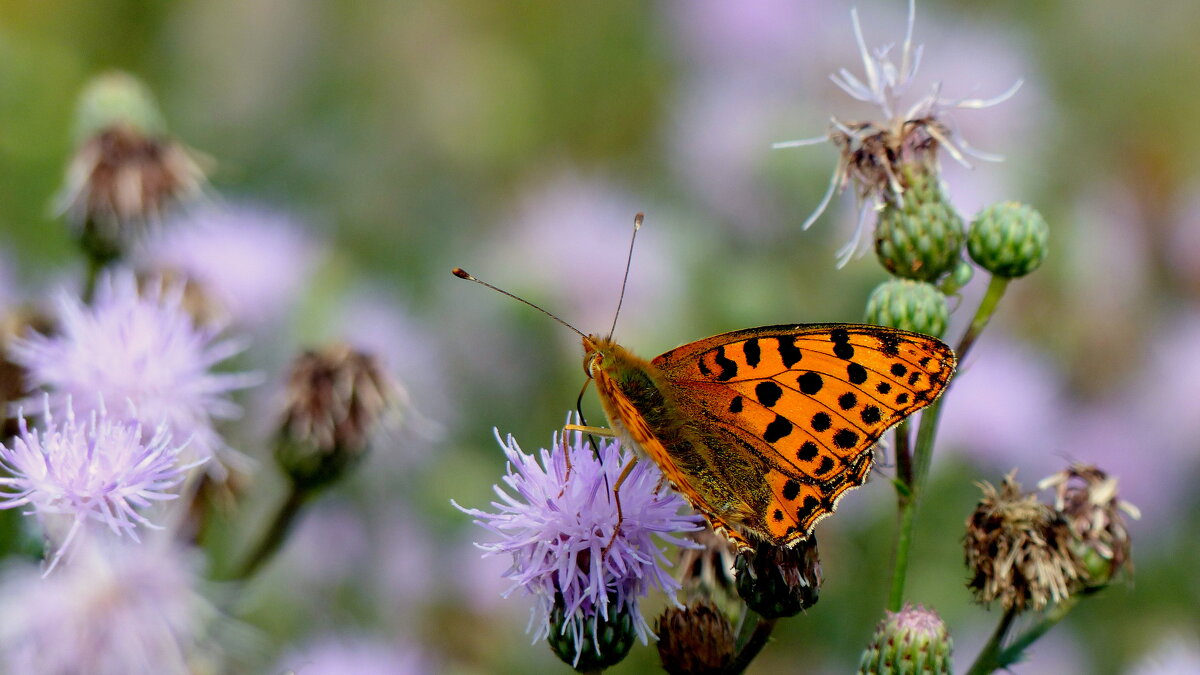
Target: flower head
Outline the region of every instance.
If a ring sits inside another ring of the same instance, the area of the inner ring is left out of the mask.
[[[241,351],[242,345],[229,340],[217,340],[218,327],[199,327],[182,307],[183,286],[153,283],[140,292],[135,275],[122,269],[102,277],[92,306],[65,292],[58,299],[58,333],[35,334],[13,341],[9,348],[11,361],[26,369],[29,387],[48,390],[49,411],[63,417],[70,401],[79,413],[101,410],[103,400],[118,404],[131,403],[129,419],[140,422],[149,431],[164,423],[176,438],[190,439],[189,450],[202,460],[224,446],[212,425],[214,418],[233,418],[241,410],[227,397],[231,391],[255,384],[259,379],[250,373],[211,373],[212,366]]]
[[[91,412],[86,423],[78,422],[68,400],[64,418],[59,420],[47,409],[45,431],[30,430],[23,416],[19,419],[20,434],[7,445],[0,445],[0,465],[10,476],[0,478],[0,508],[31,506],[30,512],[42,519],[64,516],[70,519],[70,526],[57,545],[57,551],[47,573],[54,567],[84,524],[91,520],[106,525],[112,532],[138,540],[137,526],[155,527],[141,512],[154,503],[177,498],[170,491],[182,482],[190,465],[181,464],[179,455],[187,443],[175,443],[165,425],[161,425],[146,439],[140,424],[110,418],[103,409]]]
[[[84,672],[102,675],[151,672],[172,675],[198,672],[193,661],[199,656],[204,625],[216,612],[195,590],[196,578],[192,559],[159,540],[135,547],[112,541],[97,541],[82,550],[57,574],[42,579],[33,567],[10,568],[0,582],[0,670],[10,673],[40,673],[46,675],[65,675]]]
[[[1040,502],[1034,494],[1023,493],[1013,474],[1008,474],[999,489],[988,483],[979,483],[983,497],[968,520],[965,541],[965,559],[972,576],[968,585],[974,591],[977,602],[986,603],[999,599],[1004,608],[1021,611],[1029,607],[1039,611],[1051,602],[1059,602],[1070,595],[1079,576],[1077,560],[1070,548],[1071,534],[1067,526],[1051,507]]]
[[[933,675],[946,675],[950,674],[952,643],[946,625],[936,612],[919,605],[906,604],[899,612],[886,612],[885,617],[878,625],[871,642],[861,656],[858,674],[863,675],[882,675],[886,673],[906,672]]]
[[[1054,488],[1054,508],[1066,522],[1072,534],[1072,545],[1081,563],[1080,574],[1086,586],[1097,587],[1105,585],[1121,571],[1131,569],[1131,540],[1126,526],[1124,514],[1137,519],[1140,514],[1135,506],[1118,498],[1117,481],[1095,466],[1076,463],[1065,470],[1044,479],[1038,484],[1040,489]]]
[[[529,627],[535,631],[535,640],[548,636],[553,613],[562,616],[560,637],[569,637],[577,647],[595,636],[599,623],[622,616],[631,618],[633,631],[645,642],[651,630],[639,611],[639,599],[653,587],[672,595],[679,585],[664,569],[669,564],[652,537],[681,546],[693,545],[674,533],[700,530],[702,519],[697,514],[679,514],[686,504],[678,494],[661,486],[661,474],[651,462],[638,462],[620,486],[621,523],[613,536],[618,520],[612,487],[631,457],[616,441],[601,442],[596,455],[578,431],[561,439],[556,433],[551,450],[542,449],[539,455],[525,454],[510,435],[506,440],[496,435],[510,463],[502,486],[495,487],[500,500],[492,503],[495,513],[455,506],[476,519],[476,523],[501,537],[498,541],[476,544],[491,555],[510,554],[514,562],[507,575],[513,582],[508,592],[519,588],[537,598]],[[576,664],[583,655],[581,648],[574,655]]]
[[[269,326],[288,312],[310,282],[320,257],[320,245],[297,223],[285,214],[257,206],[218,204],[202,204],[180,213],[148,239],[136,252],[137,267],[163,272],[179,274],[199,284],[214,301],[218,308],[238,326],[257,327]]]
[[[1022,83],[1018,81],[1007,91],[991,99],[964,98],[956,99],[942,97],[940,82],[934,84],[930,92],[905,108],[902,101],[919,69],[923,47],[913,43],[915,0],[910,0],[905,37],[896,62],[892,58],[893,43],[872,51],[867,48],[856,9],[851,11],[855,35],[864,66],[864,77],[860,79],[844,67],[831,77],[832,81],[852,98],[879,107],[883,120],[845,122],[832,118],[829,133],[820,137],[775,143],[774,148],[796,147],[830,141],[839,149],[840,157],[826,193],[818,206],[802,226],[806,230],[824,212],[834,196],[853,182],[859,205],[859,221],[853,239],[838,252],[839,265],[844,265],[858,249],[869,214],[879,205],[897,201],[908,187],[903,166],[917,166],[923,170],[910,173],[937,175],[938,149],[944,149],[957,161],[969,167],[967,155],[994,161],[1001,158],[972,149],[956,130],[948,114],[953,109],[980,109],[997,105],[1014,95]]]

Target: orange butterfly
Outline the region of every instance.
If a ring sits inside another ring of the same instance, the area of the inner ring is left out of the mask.
[[[618,435],[652,459],[681,494],[720,531],[745,550],[760,541],[786,547],[809,537],[816,523],[833,512],[842,495],[864,483],[873,463],[872,446],[887,429],[938,398],[957,365],[953,351],[938,339],[917,333],[872,325],[842,324],[794,324],[744,329],[691,342],[647,361],[633,355],[610,338],[583,334],[549,312],[455,268],[455,276],[475,281],[536,308],[583,336],[585,372],[594,380],[612,431],[582,428],[587,431]],[[614,485],[620,515],[619,486],[632,468],[629,464]]]

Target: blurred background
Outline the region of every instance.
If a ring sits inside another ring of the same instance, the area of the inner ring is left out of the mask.
[[[228,432],[243,451],[264,460],[246,496],[239,531],[253,532],[281,489],[261,440],[277,422],[272,413],[288,357],[303,347],[342,337],[380,354],[409,391],[408,426],[378,444],[366,467],[314,503],[282,553],[242,598],[228,647],[251,672],[278,672],[320,661],[405,664],[414,671],[477,673],[567,669],[523,633],[531,600],[502,597],[506,560],[482,559],[471,542],[489,537],[449,503],[485,508],[505,467],[491,430],[514,434],[527,452],[550,443],[582,385],[578,338],[537,313],[448,274],[457,265],[555,312],[587,333],[607,331],[616,304],[633,215],[646,212],[616,338],[645,358],[716,332],[772,323],[861,320],[867,295],[886,275],[870,254],[836,270],[834,253],[854,229],[854,199],[844,194],[809,232],[798,229],[825,191],[837,155],[830,145],[772,151],[771,142],[822,135],[832,114],[846,121],[878,117],[828,81],[838,67],[861,73],[847,2],[791,0],[572,3],[459,0],[92,2],[0,0],[0,300],[10,307],[43,301],[47,290],[83,275],[83,260],[52,204],[71,153],[76,96],[91,76],[116,67],[141,77],[156,94],[172,134],[210,160],[211,200],[225,204],[226,246],[188,248],[217,270],[244,275],[242,332],[254,342],[241,361],[265,373],[269,383],[243,397],[247,416]],[[954,120],[971,145],[1007,158],[966,170],[945,159],[948,193],[965,218],[995,200],[1022,200],[1041,210],[1051,224],[1051,254],[1041,271],[1016,282],[949,393],[931,490],[920,514],[908,596],[940,611],[956,640],[957,666],[965,670],[999,615],[969,603],[961,547],[962,523],[978,499],[977,480],[996,482],[1014,467],[1027,487],[1073,460],[1093,462],[1119,477],[1122,495],[1142,509],[1132,528],[1137,581],[1090,598],[1035,648],[1025,673],[1186,672],[1149,669],[1171,659],[1200,669],[1200,517],[1200,174],[1199,3],[1164,2],[1154,11],[1116,0],[1077,3],[920,1],[914,38],[927,46],[915,95],[940,80],[947,97],[990,97],[1025,79],[1013,100],[989,110],[956,112]],[[818,605],[782,626],[751,672],[849,672],[886,601],[895,508],[893,490],[877,477],[818,528],[826,580]],[[857,3],[869,46],[902,41],[906,2],[867,0]],[[641,672],[658,664],[653,648],[638,647],[614,672]],[[954,314],[960,328],[982,294],[972,283]],[[643,607],[652,617],[664,600],[652,597]]]

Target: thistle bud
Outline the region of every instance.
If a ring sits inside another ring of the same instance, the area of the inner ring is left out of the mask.
[[[937,613],[920,606],[908,604],[897,613],[887,612],[885,617],[879,624],[868,648],[862,653],[858,675],[949,675],[951,671],[952,640],[944,623]]]
[[[1048,226],[1041,214],[1029,206],[1013,202],[1004,202],[987,207],[978,214],[970,226],[967,238],[967,247],[972,260],[996,276],[1014,278],[1026,275],[1038,268],[1047,255],[1049,231]]]
[[[793,616],[818,602],[819,588],[823,580],[815,536],[787,548],[760,543],[753,552],[742,552],[737,558],[735,579],[738,592],[749,608],[767,619]]]
[[[376,429],[382,417],[396,399],[396,386],[385,374],[373,356],[353,349],[345,344],[337,343],[319,350],[306,352],[294,360],[287,389],[287,405],[275,453],[277,462],[297,486],[312,489],[336,480],[365,454],[371,433]]]
[[[868,300],[865,320],[872,324],[918,332],[939,338],[946,330],[949,312],[948,304],[944,295],[931,283],[899,279],[891,279],[877,286]]]
[[[948,201],[935,174],[917,165],[907,165],[902,174],[905,184],[902,194],[889,196],[879,213],[875,233],[876,253],[882,265],[895,276],[922,281],[934,281],[953,269],[959,259],[963,241],[963,221]]]
[[[556,656],[579,672],[597,671],[615,665],[625,658],[632,647],[637,634],[634,623],[634,615],[628,608],[613,599],[608,604],[608,617],[603,616],[597,613],[581,621],[568,612],[561,601],[556,602],[551,612],[548,639],[549,646]]]
[[[204,171],[186,148],[165,136],[164,124],[152,97],[142,84],[129,75],[117,73],[100,76],[84,90],[78,108],[76,132],[79,137],[76,152],[68,166],[63,186],[56,200],[57,206],[77,231],[81,245],[90,257],[105,264],[120,257],[148,224],[158,221],[170,208],[199,194],[204,184]]]
[[[948,275],[941,280],[938,286],[939,290],[946,296],[951,296],[955,294],[969,283],[974,275],[975,267],[968,261],[961,258]]]
[[[1055,496],[1054,507],[1069,528],[1072,536],[1071,547],[1079,562],[1078,572],[1082,586],[1086,589],[1097,589],[1108,584],[1121,573],[1132,571],[1130,538],[1123,513],[1135,518],[1141,516],[1135,506],[1117,498],[1117,481],[1095,466],[1075,464],[1066,469],[1039,482],[1039,489],[1053,488]]]
[[[985,604],[998,599],[1004,608],[1022,611],[1029,607],[1039,611],[1051,602],[1058,602],[1068,597],[1079,576],[1077,560],[1070,548],[1071,534],[1065,522],[1048,506],[1040,502],[1034,494],[1023,494],[1014,473],[1006,476],[999,490],[988,483],[979,483],[983,496],[967,523],[967,532],[964,543],[966,564],[973,575],[968,584],[978,602]]]
[[[664,670],[671,675],[719,675],[733,659],[735,652],[735,636],[728,618],[711,601],[700,599],[683,608],[670,607],[659,617],[656,628],[657,646]]]

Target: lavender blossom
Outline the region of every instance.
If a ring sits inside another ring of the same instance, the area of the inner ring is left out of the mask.
[[[43,579],[35,568],[24,565],[7,569],[0,584],[0,670],[7,673],[122,675],[130,673],[153,673],[175,675],[208,671],[199,665],[204,624],[215,616],[215,609],[197,593],[195,567],[189,556],[159,540],[136,548],[110,540],[81,549],[57,574]]]
[[[320,244],[296,222],[285,214],[255,206],[208,204],[189,209],[160,230],[136,252],[138,267],[178,273],[198,283],[237,326],[261,329],[276,324],[295,304],[309,284],[323,253]]]
[[[501,537],[499,541],[476,544],[489,555],[511,554],[514,562],[506,574],[512,581],[508,594],[519,588],[536,598],[529,626],[536,640],[549,636],[551,612],[557,607],[566,617],[561,634],[572,633],[575,645],[612,613],[627,613],[632,617],[634,630],[645,644],[651,629],[639,611],[639,599],[656,587],[671,596],[680,586],[664,569],[669,563],[650,535],[681,547],[695,547],[694,543],[673,533],[697,531],[703,526],[700,515],[678,513],[686,504],[678,494],[661,486],[661,473],[650,461],[638,462],[620,488],[623,519],[614,539],[617,514],[612,488],[631,454],[622,451],[617,440],[600,444],[598,458],[578,431],[563,440],[555,433],[551,450],[541,450],[540,457],[523,452],[512,437],[497,437],[510,463],[502,486],[494,488],[501,501],[492,502],[495,513],[455,506],[476,519],[476,523]]]
[[[152,434],[143,434],[142,425],[108,417],[101,403],[101,410],[91,412],[86,423],[78,423],[69,400],[63,420],[56,419],[47,406],[45,431],[30,430],[23,415],[19,420],[20,434],[8,445],[0,445],[0,466],[10,475],[0,478],[0,509],[31,506],[27,513],[37,515],[47,527],[51,540],[56,539],[53,525],[60,515],[71,523],[56,545],[57,550],[46,572],[52,571],[87,521],[102,523],[118,536],[126,535],[138,542],[137,526],[156,527],[142,512],[154,503],[177,498],[170,491],[181,483],[192,464],[182,464],[179,457],[187,442],[175,443],[165,425],[159,425]]]
[[[63,417],[71,400],[79,413],[102,409],[102,400],[131,403],[129,421],[138,421],[148,431],[163,422],[176,438],[190,438],[189,451],[199,459],[206,459],[224,446],[213,427],[213,419],[234,418],[241,410],[229,398],[229,392],[258,383],[259,377],[249,373],[212,373],[211,367],[243,350],[242,343],[217,339],[218,327],[199,327],[182,307],[183,285],[151,282],[142,291],[133,273],[120,269],[101,278],[92,307],[64,291],[58,298],[58,332],[48,335],[34,334],[13,341],[9,348],[10,360],[27,370],[27,385],[48,391],[49,411]],[[221,467],[214,462],[209,471],[220,471]],[[40,401],[39,393],[32,398],[35,403]]]
[[[937,167],[937,149],[942,148],[962,165],[970,166],[967,155],[987,161],[1000,161],[1000,157],[971,148],[951,122],[948,113],[955,109],[981,109],[994,106],[1012,97],[1023,83],[1019,80],[1006,91],[990,99],[968,98],[946,98],[941,95],[941,82],[935,82],[929,93],[904,108],[902,101],[920,68],[923,45],[913,43],[915,0],[910,0],[905,37],[896,63],[892,58],[893,43],[872,51],[867,48],[856,9],[851,10],[852,23],[864,67],[863,80],[843,67],[830,79],[852,98],[877,107],[883,113],[884,121],[844,122],[832,117],[830,133],[817,137],[776,143],[771,147],[783,148],[813,145],[829,141],[839,148],[841,155],[823,199],[801,228],[809,228],[825,210],[835,195],[854,182],[859,205],[858,223],[852,240],[838,252],[839,267],[843,265],[859,250],[869,216],[884,200],[898,198],[905,188],[898,166],[910,163],[922,163]]]

